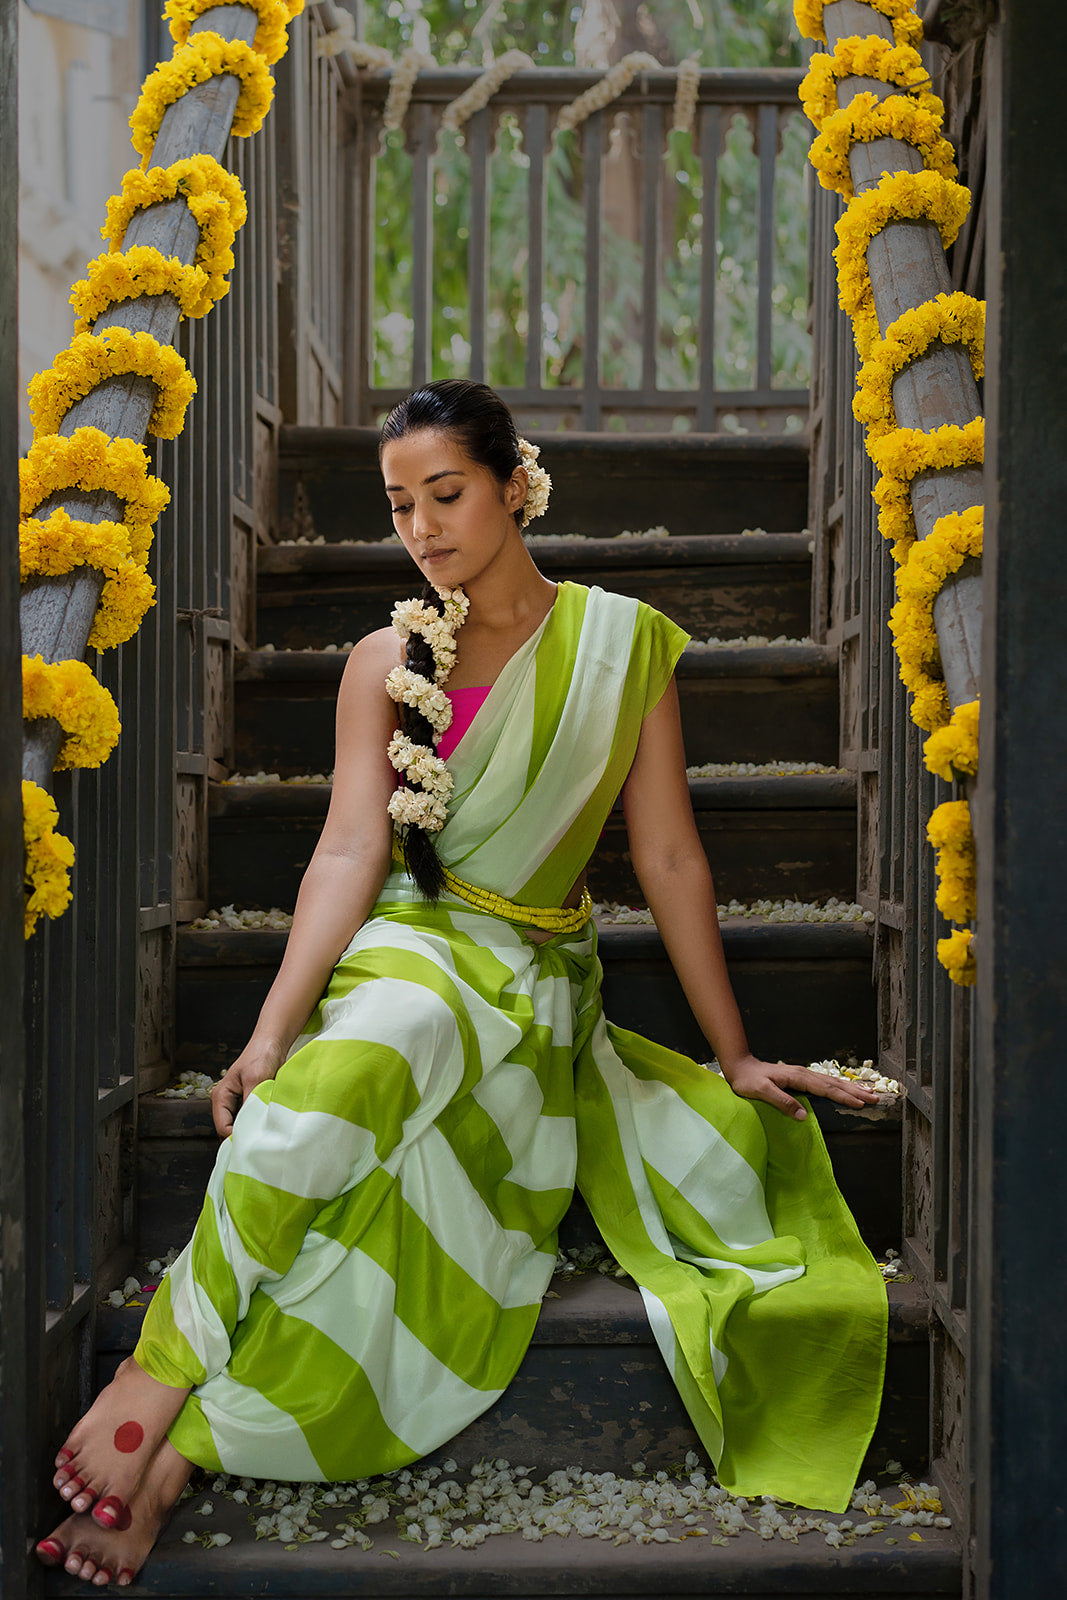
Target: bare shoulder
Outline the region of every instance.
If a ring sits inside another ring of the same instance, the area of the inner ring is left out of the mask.
[[[389,626],[368,634],[358,641],[350,652],[345,666],[344,679],[346,685],[354,681],[360,685],[369,684],[375,679],[382,681],[391,669],[402,662],[404,653],[402,644],[394,630]]]

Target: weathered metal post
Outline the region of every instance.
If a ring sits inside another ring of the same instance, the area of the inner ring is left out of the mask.
[[[80,567],[62,577],[37,577],[24,587],[21,608],[22,649],[29,655],[40,653],[47,662],[84,657],[104,576],[92,567]],[[199,152],[222,158],[239,96],[239,80],[231,74],[220,74],[191,90],[165,111],[152,155],[153,165],[165,165]],[[81,426],[95,426],[109,435],[144,442],[157,391],[150,380],[130,376],[103,382],[68,412],[59,430],[65,437]],[[136,213],[126,233],[125,246],[151,245],[189,265],[194,261],[200,232],[184,201],[170,201]],[[116,326],[150,333],[161,343],[172,343],[179,318],[179,307],[172,294],[145,296],[116,305],[96,320],[94,333]],[[55,720],[40,718],[26,725],[22,775],[47,789],[63,734]],[[259,21],[251,5],[236,3],[215,7],[194,23],[190,33],[213,31],[225,39],[252,42]],[[62,506],[73,516],[91,522],[123,519],[123,503],[107,491],[85,494],[56,494],[40,508],[41,517]]]
[[[940,234],[932,223],[891,221],[869,244],[868,265],[880,331],[905,312],[952,288]],[[894,379],[893,398],[899,426],[928,431],[947,423],[962,426],[979,414],[978,394],[968,355],[960,346],[935,343]],[[933,608],[948,699],[953,709],[978,697],[980,675],[982,588],[980,563],[969,559],[944,585]],[[983,503],[983,480],[981,468],[952,468],[924,474],[914,480],[911,494],[918,538],[928,535],[939,517]],[[911,145],[900,140],[884,139],[854,145],[848,160],[856,194],[875,187],[884,171],[920,172],[923,160]],[[824,8],[824,25],[830,49],[843,37],[876,35],[893,43],[892,23],[863,0],[834,0]],[[839,100],[843,106],[855,95],[868,90],[883,99],[896,92],[893,86],[874,79],[850,77],[840,83]]]
[[[26,1065],[22,1018],[24,953],[22,808],[18,756],[22,726],[18,635],[17,350],[17,297],[18,133],[17,120],[18,0],[0,0],[0,146],[6,154],[0,165],[0,982],[3,986],[0,1007],[0,1591],[11,1600],[21,1600],[26,1593],[27,1474],[25,1467],[28,1392],[27,1371],[26,1219],[24,1090]]]

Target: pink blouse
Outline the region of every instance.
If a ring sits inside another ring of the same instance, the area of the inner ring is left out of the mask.
[[[490,691],[491,686],[470,686],[446,692],[452,705],[453,718],[448,730],[438,738],[436,749],[438,756],[447,762],[470,726],[474,718]]]

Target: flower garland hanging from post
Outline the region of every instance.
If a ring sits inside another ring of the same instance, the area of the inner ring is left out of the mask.
[[[178,436],[196,385],[177,351],[144,333],[113,326],[98,337],[90,331],[96,319],[113,306],[147,295],[171,295],[180,316],[202,317],[227,290],[234,237],[248,211],[239,181],[206,152],[161,167],[146,168],[164,114],[190,89],[219,73],[235,74],[241,85],[231,132],[238,137],[256,132],[271,102],[274,84],[269,69],[287,49],[287,25],[303,8],[303,0],[243,0],[259,17],[252,44],[202,31],[190,37],[191,24],[225,0],[167,0],[165,15],[179,49],[147,78],[130,122],[134,145],[143,158],[142,167],[126,173],[120,194],[109,200],[103,234],[111,249],[88,264],[86,277],[71,289],[77,324],[72,345],[29,385],[35,438],[20,468],[20,571],[24,584],[91,566],[104,580],[87,644],[96,649],[110,648],[131,638],[154,599],[154,587],[145,569],[156,519],[169,500],[167,487],[149,472],[146,452],[139,442],[84,425],[63,436],[58,431],[68,410],[102,383],[124,375],[148,377],[158,391],[148,429],[161,439]],[[50,661],[23,656],[23,718],[55,720],[66,735],[54,766],[97,766],[106,759],[121,732],[115,703],[82,659]],[[29,939],[42,916],[59,917],[70,903],[74,845],[58,831],[56,803],[41,785],[24,779],[25,933]],[[143,207],[183,199],[200,231],[195,261],[188,264],[146,245],[121,251],[130,218]],[[109,491],[124,503],[124,522],[87,522],[59,507],[43,518],[33,515],[46,500],[65,491]]]
[[[875,489],[881,534],[891,540],[899,595],[889,620],[904,682],[912,695],[911,717],[931,735],[925,753],[927,768],[946,779],[977,772],[979,701],[949,706],[933,612],[941,587],[969,559],[979,558],[982,550],[982,507],[939,518],[926,538],[918,541],[910,489],[918,475],[983,464],[984,419],[925,431],[897,426],[893,382],[936,344],[963,344],[977,379],[983,373],[984,305],[963,294],[943,295],[905,312],[883,331],[879,327],[867,259],[869,241],[894,221],[928,222],[939,228],[945,249],[953,243],[970,205],[969,191],[957,183],[952,149],[941,133],[943,111],[916,47],[923,32],[912,0],[868,0],[874,10],[892,22],[893,42],[879,36],[839,38],[832,51],[813,56],[799,96],[817,132],[810,154],[822,185],[841,194],[848,204],[836,227],[839,300],[852,319],[856,347],[863,362],[852,410],[866,429],[867,452],[882,474]],[[974,846],[967,801],[958,799],[940,806],[930,819],[929,838],[938,850],[938,906],[951,921],[966,922],[974,916]],[[922,157],[923,171],[884,172],[878,183],[855,196],[849,157],[856,144],[891,139],[910,146]],[[970,929],[959,929],[938,943],[938,957],[955,983],[974,983],[975,967]],[[794,0],[794,14],[802,35],[827,44],[823,0]],[[845,108],[838,104],[838,84],[852,77],[878,80],[897,91],[882,98],[864,90]]]

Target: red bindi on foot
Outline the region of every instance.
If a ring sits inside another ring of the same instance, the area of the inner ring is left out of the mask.
[[[116,1431],[113,1440],[115,1449],[122,1453],[132,1453],[141,1447],[144,1439],[144,1429],[137,1421],[125,1421]]]
[[[99,1502],[92,1512],[93,1519],[102,1527],[115,1531],[124,1531],[130,1527],[132,1519],[129,1509],[118,1496],[111,1495]]]

